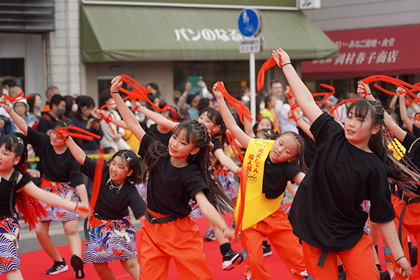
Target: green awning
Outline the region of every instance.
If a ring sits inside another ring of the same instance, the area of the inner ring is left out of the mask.
[[[80,18],[81,22],[81,52],[83,62],[143,61],[155,61],[168,60],[173,61],[194,60],[244,60],[249,59],[249,55],[239,53],[239,44],[238,39],[242,37],[238,29],[237,21],[241,10],[223,9],[206,9],[184,8],[95,5],[82,5]],[[265,10],[260,11],[263,19],[263,29],[259,37],[264,38],[264,51],[256,54],[256,59],[267,60],[271,55],[271,50],[280,47],[286,50],[294,60],[304,60],[337,57],[339,48],[309,19],[301,11],[273,11]]]

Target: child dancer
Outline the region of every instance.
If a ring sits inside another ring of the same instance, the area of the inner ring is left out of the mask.
[[[221,114],[213,108],[208,108],[201,110],[197,122],[204,124],[206,128],[210,131],[212,136],[211,141],[213,145],[211,152],[221,165],[233,172],[238,172],[242,169],[236,165],[233,160],[224,153],[220,139],[216,136],[220,136],[223,125],[223,120]],[[241,253],[233,251],[228,239],[224,235],[224,234],[212,225],[209,220],[209,229],[204,236],[204,240],[209,241],[217,240],[223,258],[222,269],[226,270],[230,270],[244,261]],[[144,114],[158,124],[163,126],[173,131],[179,123],[164,117],[160,114],[151,111],[141,106],[137,106],[136,110]]]
[[[103,167],[102,175],[101,186],[95,207],[93,216],[89,221],[89,238],[86,242],[84,253],[84,263],[93,263],[98,276],[102,279],[116,279],[114,274],[109,267],[108,263],[114,261],[120,261],[124,269],[130,274],[133,279],[140,279],[140,268],[137,259],[137,255],[135,230],[130,220],[128,206],[132,209],[136,219],[142,220],[147,207],[134,185],[141,182],[141,170],[140,161],[136,154],[130,150],[120,150],[111,158],[108,164]],[[93,180],[95,175],[96,162],[86,156],[82,149],[75,143],[71,137],[66,137],[66,142],[73,155],[82,166],[82,172]]]
[[[213,273],[205,262],[202,240],[197,225],[189,216],[191,209],[188,202],[192,199],[198,204],[202,212],[225,236],[234,238],[234,231],[228,227],[219,212],[224,213],[229,213],[233,212],[233,206],[229,199],[224,193],[214,175],[209,171],[210,163],[209,158],[210,134],[205,126],[196,121],[186,121],[177,126],[169,142],[169,147],[165,147],[144,132],[134,115],[124,103],[118,92],[122,84],[121,77],[117,77],[112,80],[111,91],[120,113],[129,128],[141,142],[139,153],[147,164],[148,178],[147,200],[148,206],[141,232],[140,255],[141,279],[167,279],[170,258],[173,258],[177,267],[180,279],[214,279]]]
[[[302,239],[305,259],[309,274],[315,279],[336,280],[338,276],[337,263],[337,254],[342,261],[349,279],[379,279],[379,274],[375,264],[371,238],[362,231],[368,215],[360,206],[363,200],[370,199],[371,203],[370,217],[372,221],[377,222],[392,252],[401,268],[399,272],[408,278],[411,273],[410,265],[404,257],[393,222],[395,216],[390,199],[388,184],[388,176],[398,182],[414,183],[410,176],[397,168],[397,164],[387,154],[381,131],[381,125],[383,121],[383,110],[374,103],[363,100],[352,103],[349,108],[344,128],[329,115],[322,112],[315,102],[311,94],[294,70],[289,57],[282,49],[273,51],[273,57],[282,69],[302,110],[312,124],[311,131],[318,145],[315,158],[295,197],[289,216],[295,235]]]
[[[420,232],[418,218],[419,220],[420,202],[419,196],[420,194],[420,190],[416,189],[405,191],[398,186],[391,197],[396,217],[394,220],[395,226],[397,227],[400,240],[404,250],[404,259],[410,260],[410,252],[408,244],[408,237],[411,231],[415,237],[417,242],[420,241]],[[385,112],[385,123],[390,131],[402,144],[406,149],[408,155],[412,158],[412,162],[406,160],[405,156],[400,160],[404,162],[409,165],[416,165],[411,167],[414,169],[419,170],[420,164],[420,151],[415,143],[419,141],[419,138],[408,132],[400,128],[388,113]],[[374,101],[375,99],[371,93],[369,86],[361,82],[358,84],[358,93],[366,98],[365,99]],[[391,251],[393,258],[391,255],[391,260],[397,260],[400,255],[396,255]],[[403,279],[402,275],[395,275],[395,280]],[[397,89],[397,93],[404,96],[402,89]],[[393,261],[393,267],[396,268],[399,262]],[[390,245],[386,239],[388,247]],[[394,274],[392,270],[390,274]]]
[[[32,181],[28,173],[22,173],[26,168],[27,153],[25,136],[22,134],[9,134],[0,138],[0,175],[1,179],[0,184],[0,213],[1,217],[0,226],[0,250],[2,254],[2,258],[7,262],[0,262],[0,274],[4,274],[8,280],[14,280],[23,279],[20,269],[19,235],[20,227],[14,211],[17,197],[22,191],[33,198],[40,200],[42,199],[45,203],[76,212],[80,215],[87,217],[88,213],[88,204],[80,204],[79,206],[77,202],[67,200],[37,187]]]
[[[63,140],[53,130],[50,136],[32,129],[6,102],[3,96],[0,101],[14,122],[19,128],[28,138],[29,143],[36,149],[40,159],[40,170],[43,175],[41,184],[41,188],[57,195],[68,199],[72,201],[79,201],[79,196],[83,203],[88,204],[88,198],[86,188],[83,182],[83,178],[80,172],[80,164],[74,159]],[[64,232],[69,242],[72,254],[71,263],[74,270],[76,278],[84,278],[83,262],[80,257],[82,252],[82,247],[81,240],[78,229],[78,217],[74,212],[52,206],[44,203],[43,205],[49,215],[38,223],[35,228],[36,235],[41,246],[48,255],[54,261],[54,265],[46,271],[46,274],[57,274],[68,270],[68,266],[56,248],[54,242],[49,234],[49,229],[51,221],[61,221],[63,224]],[[61,127],[68,126],[71,122],[67,120],[61,120],[54,124],[54,129]]]
[[[255,227],[250,227],[242,231],[241,236],[241,242],[246,256],[245,261],[247,265],[251,268],[252,275],[246,275],[247,279],[271,279],[271,274],[265,266],[263,259],[263,249],[261,244],[266,236],[268,238],[295,279],[306,279],[306,270],[301,247],[297,238],[293,235],[292,228],[282,207],[280,207],[275,212],[257,223]],[[292,180],[299,185],[305,174],[296,166],[291,162],[298,163],[302,160],[301,154],[304,148],[303,141],[299,135],[291,132],[286,132],[278,137],[275,141],[264,164],[262,190],[267,199],[275,199],[282,195],[286,189],[287,181]],[[249,148],[248,144],[254,140],[239,128],[229,110],[219,89],[216,83],[213,88],[213,93],[217,99],[223,118],[228,129],[241,144],[244,147]]]

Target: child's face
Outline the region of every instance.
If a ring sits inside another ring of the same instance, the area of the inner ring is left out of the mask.
[[[133,172],[134,171],[130,169],[127,161],[122,159],[120,156],[115,156],[113,160],[111,162],[109,166],[109,170],[110,178],[115,182],[118,184],[122,184],[125,181],[126,177],[130,176]],[[133,160],[135,159],[130,159]]]
[[[268,119],[265,118],[260,120],[257,127],[257,131],[260,131],[262,129],[270,129],[272,128],[271,121]]]
[[[296,140],[292,135],[288,134],[284,134],[275,140],[269,155],[272,162],[277,163],[291,161],[293,161],[298,151],[298,144]]]
[[[208,112],[205,112],[201,114],[197,120],[199,122],[205,125],[207,129],[209,129],[210,130],[212,134],[217,134],[220,130],[220,125],[216,125],[214,121],[208,116]]]
[[[0,171],[5,172],[11,170],[14,166],[15,165],[19,163],[20,157],[16,157],[15,153],[9,150],[5,149],[5,145],[4,143],[1,147],[0,145]]]
[[[55,134],[55,130],[52,130],[50,136],[50,142],[53,147],[61,147],[65,145],[65,141],[62,136],[64,136],[65,135],[60,135],[56,133]]]
[[[185,131],[181,131],[177,134],[173,134],[170,139],[168,147],[170,156],[173,158],[182,160],[187,158],[189,155],[197,153],[199,149],[195,147],[190,138],[190,142],[187,142],[186,138]]]
[[[372,123],[371,112],[368,113],[364,119],[359,118],[354,115],[354,107],[349,113],[347,118],[344,124],[345,136],[348,141],[354,145],[362,149],[367,145],[369,140],[371,136],[377,132],[376,127],[372,127]]]

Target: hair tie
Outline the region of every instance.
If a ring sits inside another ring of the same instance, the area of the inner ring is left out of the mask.
[[[18,136],[17,135],[17,139],[18,143],[24,145],[24,143],[22,139]]]

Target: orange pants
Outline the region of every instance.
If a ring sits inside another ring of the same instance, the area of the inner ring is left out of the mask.
[[[364,234],[358,243],[353,248],[340,252],[331,252],[327,254],[323,267],[317,265],[322,251],[321,249],[314,247],[303,241],[302,246],[306,265],[308,269],[308,273],[312,276],[314,280],[337,280],[338,278],[337,256],[339,256],[343,263],[347,276],[347,280],[372,280],[379,279],[379,273],[375,263],[374,254],[372,246],[372,240],[370,236],[366,234]]]
[[[420,203],[413,203],[415,204],[410,204],[405,207],[402,224],[402,245],[406,258],[410,263],[410,257],[408,245],[408,237],[411,232],[414,236],[417,242],[420,242]],[[393,204],[396,217],[394,221],[397,231],[399,226],[401,212],[406,202],[393,195],[392,194],[391,199]],[[398,267],[394,260],[400,256],[394,256],[388,251],[389,255],[386,258],[388,268],[390,269],[392,274],[394,274],[396,280],[405,279],[404,277],[394,272],[397,267]],[[391,267],[388,265],[390,261],[392,263]],[[420,255],[418,253],[418,258]],[[420,258],[417,259],[420,260]]]
[[[140,279],[146,280],[161,279],[168,279],[169,261],[173,258],[178,271],[179,279],[214,279],[213,273],[205,261],[205,256],[203,252],[203,246],[202,237],[196,224],[190,217],[185,218],[162,224],[152,224],[144,219],[141,231],[139,248],[140,254]],[[154,217],[159,218],[167,216],[152,211],[147,209]]]
[[[295,279],[303,279],[302,273],[306,271],[302,250],[302,248],[297,237],[293,233],[292,227],[283,209],[280,209],[258,223],[254,229],[254,227],[245,229],[241,234],[241,242],[244,252],[245,261],[248,266],[250,266],[253,280],[271,279],[271,275],[266,266],[264,265],[262,243],[266,236],[267,237],[277,252],[288,269]]]

